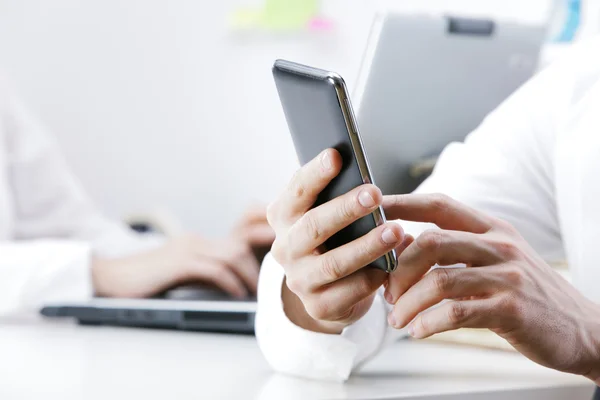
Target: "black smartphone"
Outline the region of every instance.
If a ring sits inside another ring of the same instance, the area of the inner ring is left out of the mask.
[[[374,182],[359,134],[358,127],[345,83],[341,76],[336,73],[278,59],[273,66],[273,73],[282,106],[300,163],[304,165],[327,148],[335,148],[341,155],[343,164],[341,172],[320,195],[314,207],[318,206],[340,196],[361,185]],[[386,221],[383,209],[380,207],[371,214],[360,219],[337,233],[324,244],[327,249],[339,247],[363,236]],[[391,251],[370,265],[390,273],[397,267],[396,251]]]

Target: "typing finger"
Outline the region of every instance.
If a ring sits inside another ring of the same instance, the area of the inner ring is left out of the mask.
[[[398,299],[402,295],[436,264],[444,266],[457,264],[478,265],[487,265],[499,261],[497,254],[493,248],[480,235],[464,232],[435,229],[422,233],[398,258],[398,265],[396,269],[390,276],[385,298],[394,304]]]
[[[437,304],[447,299],[454,299],[467,298],[473,296],[485,296],[494,292],[496,287],[492,271],[483,271],[482,269],[460,268],[449,269],[445,268],[439,268],[429,273],[407,291],[396,303],[388,318],[390,325],[398,329],[403,328],[420,313]]]
[[[462,328],[489,328],[493,323],[493,318],[494,310],[498,302],[494,297],[487,299],[451,301],[447,302],[420,315],[409,325],[408,330],[409,334],[418,339],[426,338],[435,334]]]
[[[238,298],[243,298],[249,295],[245,285],[239,277],[229,267],[222,263],[214,260],[205,259],[190,267],[189,276],[189,280],[196,280],[206,282],[211,284],[231,295]]]
[[[259,224],[254,224],[250,226],[245,229],[242,235],[244,240],[251,246],[255,246],[259,247],[266,246],[271,246],[275,239],[275,233],[272,227],[266,223],[261,223]]]
[[[461,203],[447,196],[438,194],[410,194],[404,195],[385,196],[383,206],[388,219],[399,219],[409,221],[433,223],[443,229],[463,231],[475,233],[484,233],[492,229],[496,220]]]

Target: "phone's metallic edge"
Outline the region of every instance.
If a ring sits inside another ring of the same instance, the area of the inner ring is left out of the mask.
[[[360,136],[356,119],[353,111],[350,105],[350,98],[344,80],[339,74],[282,59],[277,59],[272,67],[275,70],[279,69],[314,78],[327,80],[335,88],[337,97],[343,114],[353,149],[362,179],[365,184],[369,183],[374,184],[367,158]],[[396,251],[392,250],[384,255],[387,269],[386,272],[391,273],[397,268],[397,258]],[[376,226],[380,226],[386,223],[383,208],[380,207],[372,213]]]
[[[362,179],[365,184],[374,184],[369,165],[360,135],[356,118],[351,106],[350,99],[345,82],[341,76],[333,72],[329,72],[327,78],[335,89],[338,99],[345,121],[353,149]],[[386,272],[391,273],[397,268],[397,257],[395,249],[385,254],[387,268]],[[372,213],[376,225],[380,226],[386,223],[385,215],[382,207],[380,206]]]

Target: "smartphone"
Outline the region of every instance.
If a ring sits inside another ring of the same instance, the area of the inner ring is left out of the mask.
[[[319,196],[314,208],[342,195],[363,184],[375,184],[360,137],[357,123],[345,83],[341,76],[335,73],[283,60],[277,60],[272,68],[277,89],[287,122],[300,163],[304,165],[328,148],[335,148],[341,154],[343,165],[340,173]],[[326,242],[325,246],[328,250],[336,248],[358,239],[386,222],[384,210],[380,207],[371,214],[360,219],[337,233]],[[397,258],[394,250],[369,265],[387,272],[393,272],[397,265]]]

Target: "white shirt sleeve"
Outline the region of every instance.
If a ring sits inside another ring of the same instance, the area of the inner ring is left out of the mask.
[[[283,269],[269,253],[263,262],[258,289],[258,310],[256,318],[256,335],[260,348],[270,365],[277,371],[306,378],[339,381],[347,380],[351,372],[377,352],[382,345],[387,333],[394,339],[405,333],[401,331],[386,330],[388,307],[379,292],[368,313],[355,324],[345,329],[341,335],[335,335],[311,332],[297,326],[288,319],[284,312],[281,297],[281,292],[284,276]]]
[[[44,238],[72,239],[89,243],[95,254],[104,257],[119,257],[155,245],[155,241],[148,239],[130,230],[125,224],[109,219],[98,210],[83,189],[80,183],[67,165],[53,136],[49,134],[15,97],[8,97],[6,101],[3,117],[9,180],[13,198],[14,236],[15,240],[26,240]]]
[[[487,118],[477,130],[470,134],[464,143],[455,143],[448,146],[441,155],[433,174],[417,191],[422,193],[433,192],[445,193],[464,203],[512,223],[538,252],[548,259],[563,258],[563,252],[554,196],[553,157],[555,130],[567,117],[573,97],[578,68],[585,68],[585,64],[578,66],[578,57],[572,57],[568,61],[558,63],[540,74],[525,85]],[[281,296],[283,269],[269,256],[265,261],[260,277],[256,331],[260,346],[266,358],[275,370],[290,374],[318,379],[346,380],[350,373],[386,345],[404,334],[388,327],[386,318],[388,307],[379,294],[370,311],[357,323],[345,329],[342,335],[327,335],[306,331],[291,323],[283,311]],[[429,226],[422,224],[400,222],[406,231],[416,236]]]
[[[91,250],[89,245],[84,242],[78,242],[70,240],[38,240],[40,241],[10,242],[0,244],[0,316],[1,320],[12,319],[33,319],[38,318],[37,313],[44,304],[56,301],[77,301],[89,298],[93,295],[90,273]]]
[[[162,243],[162,238],[146,238],[136,234],[123,224],[109,220],[96,209],[66,164],[55,141],[15,98],[3,92],[0,101],[0,131],[2,135],[0,150],[5,160],[3,173],[7,175],[5,188],[10,205],[7,212],[10,216],[11,234],[0,246],[0,317],[34,315],[44,303],[56,300],[82,300],[92,297],[93,291],[90,275],[91,256],[114,258],[155,247]]]

